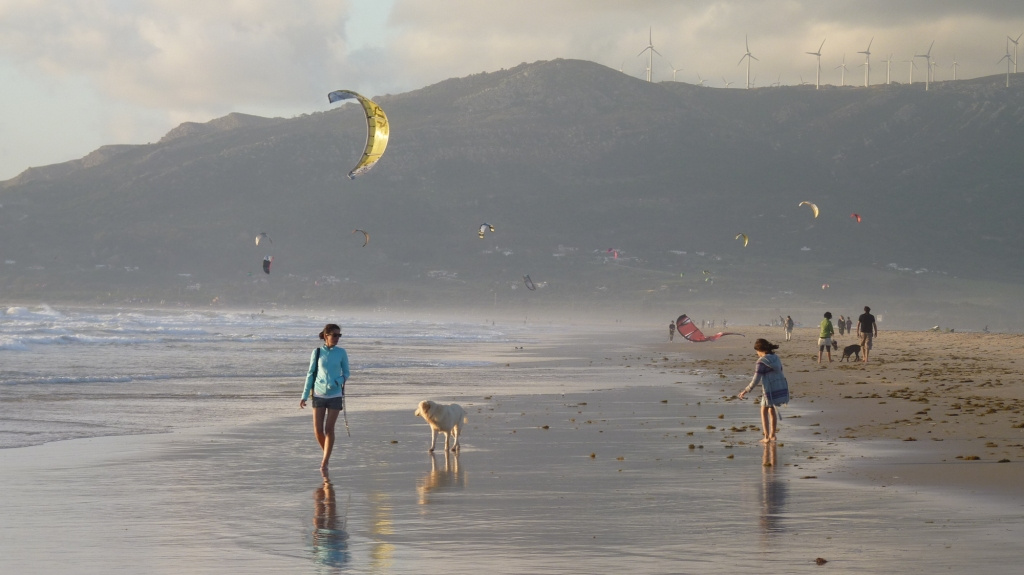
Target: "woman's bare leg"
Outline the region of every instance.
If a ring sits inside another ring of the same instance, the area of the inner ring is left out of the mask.
[[[313,409],[313,420],[315,438],[323,451],[325,446],[326,438],[324,431],[324,427],[325,415],[328,409],[321,407]]]
[[[770,442],[776,441],[777,423],[777,410],[773,407],[764,408],[769,414],[770,428],[770,432],[767,437]]]
[[[321,467],[322,470],[327,470],[330,457],[333,450],[335,439],[335,424],[342,410],[327,409],[323,429],[323,433],[325,437],[323,445],[323,457]]]

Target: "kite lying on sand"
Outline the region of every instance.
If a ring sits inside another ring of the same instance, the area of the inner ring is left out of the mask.
[[[687,315],[683,314],[677,318],[676,323],[677,333],[689,341],[694,342],[701,342],[714,341],[726,335],[738,335],[743,336],[743,334],[728,332],[720,332],[714,335],[706,336],[694,325],[692,321]]]

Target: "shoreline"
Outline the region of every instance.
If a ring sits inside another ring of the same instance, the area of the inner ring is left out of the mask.
[[[673,370],[705,370],[705,378],[720,379],[733,396],[749,382],[756,356],[751,347],[759,336],[778,344],[792,398],[789,409],[781,409],[780,441],[785,443],[796,426],[799,440],[812,442],[814,452],[838,450],[832,477],[863,481],[871,485],[941,488],[961,492],[1020,497],[1020,485],[1024,480],[1024,387],[1019,382],[1021,367],[1017,360],[1024,355],[1024,335],[1006,334],[881,331],[874,343],[870,363],[839,362],[843,346],[855,343],[853,336],[839,336],[840,352],[833,351],[833,362],[817,363],[817,329],[795,328],[792,341],[785,343],[781,328],[737,326],[746,337],[729,337],[710,343],[674,342],[654,345],[649,352],[667,354],[685,351],[694,359],[667,362]],[[752,421],[759,419],[752,405]]]

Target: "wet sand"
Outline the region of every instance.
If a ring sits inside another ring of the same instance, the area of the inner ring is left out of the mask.
[[[810,332],[801,331],[780,350],[794,394],[775,445],[760,446],[756,405],[733,397],[750,379],[753,340],[776,330],[741,328],[747,337],[726,338],[713,344],[667,343],[650,333],[617,326],[614,332],[535,341],[482,358],[495,364],[430,386],[432,399],[461,402],[469,414],[460,455],[426,452],[430,432],[412,413],[419,394],[375,400],[370,389],[350,398],[351,439],[342,434],[325,484],[307,413],[296,409],[297,391],[258,401],[281,401],[281,412],[260,422],[232,421],[230,411],[215,425],[155,435],[82,439],[0,451],[0,486],[5,508],[0,520],[0,567],[11,573],[354,573],[729,573],[746,572],[819,573],[818,557],[845,574],[918,571],[1010,573],[1019,562],[1019,542],[1024,531],[1024,500],[1018,487],[1022,471],[1020,392],[1014,367],[1021,336],[882,333],[869,365],[817,365]]]

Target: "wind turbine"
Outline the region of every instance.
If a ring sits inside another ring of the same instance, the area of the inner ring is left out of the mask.
[[[1007,40],[1013,43],[1015,47],[1014,49],[1013,62],[1013,71],[1015,75],[1018,72],[1017,65],[1017,50],[1021,37],[1024,36],[1024,32],[1015,39],[1007,36]]]
[[[1008,44],[1007,46],[1007,51],[1003,58],[997,61],[997,65],[1004,60],[1008,61],[1007,62],[1006,88],[1009,88],[1010,66],[1012,61],[1008,49]]]
[[[953,62],[951,66],[953,70],[953,81],[957,81],[957,70],[959,65],[956,59],[956,55],[954,54]]]
[[[684,68],[676,68],[671,65],[671,63],[669,63],[670,68],[673,70],[673,81],[676,81],[676,74],[677,72],[682,70]]]
[[[781,83],[781,73],[780,73],[777,78],[777,80],[776,82],[771,84],[772,87],[780,87]]]
[[[934,74],[935,69],[939,66],[938,62],[936,60],[932,60],[930,63],[930,71],[931,79],[934,83],[935,79],[935,72]]]
[[[913,57],[912,59],[903,61],[902,62],[910,64],[909,69],[909,85],[913,85],[913,71],[916,67],[916,62],[915,64]]]
[[[817,60],[816,84],[816,89],[820,89],[820,75],[821,65],[820,67],[821,50],[827,38],[825,38],[819,48],[816,52],[807,52],[807,54],[816,56]]]
[[[802,76],[803,75],[799,75],[800,82],[799,85],[805,85],[808,83],[804,81],[803,82]]]
[[[845,86],[845,73],[848,69],[845,63],[845,53],[843,56],[842,64],[836,67],[835,69],[841,69],[841,86]]]
[[[886,85],[890,85],[890,73],[893,54],[890,54],[888,59],[882,61],[886,63],[887,76]]]
[[[697,74],[699,81],[699,86],[706,86],[706,80],[702,78],[700,74],[698,72]]]
[[[649,45],[643,50],[638,54],[638,57],[649,51],[649,60],[647,70],[647,81],[651,83],[652,79],[653,54],[657,53],[659,56],[663,56],[653,47],[652,34],[652,27],[649,31]]]
[[[866,56],[865,61],[865,87],[868,87],[870,82],[870,47],[873,42],[873,36],[866,50],[857,52]]]
[[[920,54],[913,56],[916,58],[926,58],[926,92],[929,88],[929,85],[931,73],[931,60],[930,55],[932,48],[934,44],[934,39],[928,50],[925,54]]]
[[[750,66],[751,60],[759,60],[754,56],[752,55],[749,49],[749,43],[747,38],[745,35],[745,40],[746,52],[743,56],[738,63],[738,65],[742,64],[744,59],[748,60],[747,61],[746,76],[746,89],[750,89],[751,85],[750,76]]]
[[[726,88],[729,88],[733,82],[726,80],[724,76],[722,78]]]

